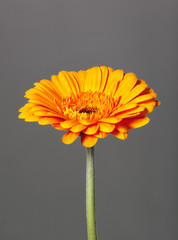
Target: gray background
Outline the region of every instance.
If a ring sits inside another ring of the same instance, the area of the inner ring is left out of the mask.
[[[14,0],[1,0],[0,9],[1,42],[0,46],[1,64],[0,103],[1,115],[0,120],[1,124],[0,179],[0,240],[56,240],[70,239],[83,240],[87,239],[85,215],[85,151],[79,140],[69,146],[62,144],[61,139],[63,132],[58,131],[49,126],[41,126],[36,123],[26,123],[18,118],[18,109],[26,103],[24,92],[33,86],[33,83],[57,73],[62,70],[76,70],[85,69],[97,65],[104,65],[122,69],[126,72],[135,72],[139,78],[143,79],[158,93],[158,97],[163,104],[150,114],[151,122],[145,127],[131,131],[128,140],[122,141],[111,136],[98,142],[96,146],[96,199],[98,234],[100,240],[120,239],[125,240],[178,240],[178,191],[177,186],[178,166],[176,157],[177,151],[176,137],[178,133],[177,128],[177,46],[178,34],[177,30],[178,12],[178,4],[176,0],[120,0],[92,0],[88,1],[82,0]]]

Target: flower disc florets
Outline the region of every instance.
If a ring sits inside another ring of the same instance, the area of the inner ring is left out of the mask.
[[[89,120],[98,120],[104,117],[108,117],[115,105],[115,103],[114,99],[110,96],[105,95],[105,93],[100,92],[96,92],[89,91],[85,92],[80,92],[79,94],[70,96],[63,99],[62,100],[62,110],[64,114],[65,117],[72,120],[84,120],[82,119]]]

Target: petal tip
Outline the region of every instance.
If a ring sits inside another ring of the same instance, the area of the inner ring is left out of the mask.
[[[87,135],[83,133],[81,136],[81,141],[83,145],[84,146],[90,148],[88,147],[92,147],[97,143],[98,139],[97,137],[91,135]]]

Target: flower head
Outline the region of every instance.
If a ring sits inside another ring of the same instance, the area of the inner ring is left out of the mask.
[[[35,83],[35,87],[27,91],[25,97],[29,99],[27,104],[19,110],[21,112],[19,117],[29,122],[37,121],[39,124],[44,125],[50,124],[55,128],[59,130],[66,130],[67,132],[62,139],[65,144],[69,144],[75,141],[81,133],[81,143],[86,147],[90,147],[94,146],[99,138],[105,138],[110,133],[118,138],[123,139],[127,138],[129,129],[143,126],[149,122],[149,118],[145,115],[153,111],[154,107],[159,105],[160,101],[154,100],[157,96],[152,89],[148,88],[144,80],[138,80],[134,73],[124,73],[123,70],[114,70],[109,67],[101,66],[103,67],[94,67],[85,71],[73,72],[62,71],[57,75],[51,76],[51,81],[45,79]]]

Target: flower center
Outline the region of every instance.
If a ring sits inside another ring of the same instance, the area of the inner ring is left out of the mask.
[[[97,112],[97,108],[91,107],[86,106],[86,107],[83,108],[79,110],[79,113],[84,113],[91,114],[95,112]]]
[[[80,93],[76,95],[72,95],[69,97],[64,98],[62,101],[62,110],[64,114],[68,119],[79,120],[79,119],[94,120],[106,117],[110,114],[116,103],[112,97],[104,94],[105,93],[88,91],[86,92],[80,92]]]

